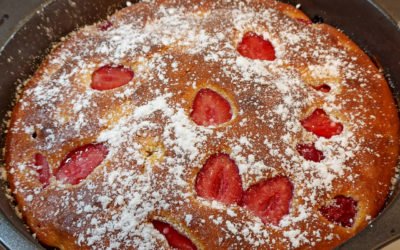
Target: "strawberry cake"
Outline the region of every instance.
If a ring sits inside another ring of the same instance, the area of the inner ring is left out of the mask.
[[[296,7],[271,0],[153,0],[132,4],[99,23],[79,29],[57,44],[32,77],[25,83],[12,113],[5,151],[7,177],[19,211],[32,232],[43,245],[63,249],[328,249],[339,245],[364,228],[382,209],[395,179],[399,145],[399,123],[396,107],[387,83],[379,70],[365,53],[340,31],[326,24],[315,24]]]

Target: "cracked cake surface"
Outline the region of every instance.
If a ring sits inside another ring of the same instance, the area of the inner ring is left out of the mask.
[[[13,111],[6,144],[6,164],[8,181],[24,219],[31,230],[44,245],[66,249],[320,249],[332,248],[342,243],[364,228],[381,210],[389,193],[398,157],[398,119],[396,107],[388,85],[380,71],[363,51],[341,32],[326,24],[313,24],[306,15],[293,6],[270,0],[156,0],[139,2],[117,12],[105,21],[78,29],[57,44],[25,86]]]

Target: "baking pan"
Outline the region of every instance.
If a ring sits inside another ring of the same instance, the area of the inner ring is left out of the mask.
[[[18,84],[27,79],[35,70],[40,62],[55,42],[78,27],[86,24],[90,24],[103,18],[126,5],[126,1],[120,0],[38,0],[22,1],[0,0],[0,25],[9,25],[8,27],[18,27],[13,31],[0,27],[0,91],[0,121],[5,119],[8,111],[12,108],[12,103]],[[390,83],[395,99],[399,101],[400,93],[400,29],[393,20],[372,1],[362,0],[300,0],[296,1],[286,0],[293,5],[301,4],[301,9],[316,22],[326,22],[341,29],[363,48],[384,71],[386,77]],[[398,182],[383,211],[367,228],[349,241],[338,247],[338,249],[376,249],[400,236],[400,186]],[[31,235],[24,224],[16,215],[6,196],[6,183],[0,183],[0,247],[13,250],[26,249],[43,249]],[[5,126],[1,124],[0,148],[4,145]],[[5,163],[0,158],[0,164]],[[34,8],[42,3],[38,9]]]

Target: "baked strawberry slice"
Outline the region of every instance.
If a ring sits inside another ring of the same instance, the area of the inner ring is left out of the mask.
[[[238,44],[237,51],[243,56],[252,59],[265,60],[272,61],[276,59],[274,46],[272,44],[269,40],[266,40],[261,36],[253,32],[248,32],[244,34],[244,35],[241,42]]]
[[[235,163],[227,154],[220,153],[211,156],[206,162],[198,174],[195,183],[195,189],[198,195],[206,199],[218,201],[227,204],[237,204],[241,199],[243,191],[242,190],[242,183],[238,168]]]
[[[297,21],[304,24],[309,25],[313,24],[312,23],[312,21],[308,19],[300,18],[296,18],[296,22]]]
[[[59,168],[55,172],[56,179],[64,183],[68,183],[74,185],[79,183],[89,175],[95,168],[101,164],[106,157],[108,153],[108,149],[102,144],[88,144],[75,149],[70,152],[62,162]]]
[[[325,112],[324,110],[320,109],[316,109],[310,116],[306,118],[301,121],[302,126],[308,131],[313,133],[318,136],[328,138],[328,139],[332,137],[333,136],[340,134],[343,130],[343,126],[341,123],[332,121],[329,117]]]
[[[357,212],[357,206],[358,202],[353,199],[354,198],[344,196],[342,195],[337,196],[326,206],[321,207],[320,210],[321,214],[325,217],[331,222],[338,224],[344,227],[351,227],[354,223],[354,219]]]
[[[92,77],[91,88],[102,91],[107,90],[113,89],[124,85],[129,83],[134,77],[134,73],[132,70],[121,65],[117,66],[106,65],[99,68],[93,72]]]
[[[44,188],[45,187],[49,185],[51,176],[49,165],[45,156],[39,153],[38,153],[34,155],[35,161],[34,165],[36,166],[36,170],[39,176],[39,180],[42,184]]]
[[[289,214],[289,209],[290,203],[292,199],[293,193],[293,186],[291,182],[287,177],[282,176],[278,176],[260,182],[249,187],[247,191],[243,194],[242,204],[245,208],[252,212],[257,216],[261,218],[264,223],[271,223],[275,225],[278,225],[283,216]]]
[[[322,92],[326,93],[330,92],[331,88],[330,86],[326,84],[324,84],[317,86],[313,86],[314,89]]]
[[[197,248],[187,237],[181,234],[170,225],[164,222],[156,220],[153,220],[152,223],[155,228],[162,234],[164,235],[168,243],[173,249],[184,250],[196,250]]]
[[[232,117],[232,111],[230,103],[226,99],[216,92],[210,89],[206,88],[200,90],[196,95],[192,105],[192,111],[190,115],[191,119],[198,125],[207,126],[218,125],[230,121]]]
[[[316,162],[320,162],[321,161],[325,158],[323,152],[315,148],[315,147],[314,143],[310,144],[298,144],[296,147],[297,152],[307,160]]]
[[[109,21],[107,20],[102,21],[101,23],[99,23],[98,27],[101,31],[105,31],[111,28],[113,24]]]

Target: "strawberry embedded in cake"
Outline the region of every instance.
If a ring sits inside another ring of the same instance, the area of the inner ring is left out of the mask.
[[[314,86],[313,87],[315,90],[320,91],[324,93],[326,93],[330,92],[331,88],[328,84],[320,84],[322,85]]]
[[[98,25],[100,26],[98,26],[101,31],[106,31],[112,27],[112,23],[108,20],[105,20]]]
[[[233,160],[226,154],[221,153],[210,156],[197,175],[195,184],[195,188],[198,196],[211,200],[215,200],[227,204],[237,204],[241,200],[242,194],[242,183],[238,168]]]
[[[290,180],[286,177],[281,176],[277,176],[260,182],[253,185],[248,188],[243,195],[242,204],[245,208],[252,212],[257,216],[265,223],[271,223],[275,225],[278,225],[283,216],[288,215],[293,193],[293,186]]]
[[[229,102],[221,95],[215,91],[208,88],[199,90],[195,97],[192,106],[192,111],[190,115],[191,119],[198,125],[207,126],[219,125],[227,122],[231,120],[233,115],[231,106]]]
[[[91,88],[97,90],[103,91],[105,90],[109,90],[120,87],[127,84],[132,80],[134,76],[134,72],[130,69],[122,65],[114,66],[110,65],[106,65],[99,68],[93,72],[92,77]]]
[[[181,250],[196,250],[197,248],[190,240],[189,238],[182,234],[177,231],[177,230],[167,223],[157,220],[153,220],[152,223],[155,228],[162,234],[164,235],[170,247],[174,249]]]
[[[358,202],[351,197],[347,197],[343,195],[337,195],[332,201],[326,205],[320,208],[319,212],[324,216],[330,221],[338,224],[344,227],[350,227],[354,224],[354,220],[357,212],[357,206]]]
[[[101,164],[108,154],[108,150],[106,146],[102,144],[88,144],[77,148],[70,152],[61,163],[59,168],[54,170],[56,179],[64,183],[68,183],[74,185],[78,184],[84,179],[97,167]]]
[[[34,159],[35,157],[35,161],[34,164],[36,168],[35,168],[38,174],[38,178],[39,180],[43,185],[43,187],[45,187],[49,185],[51,176],[50,169],[49,165],[45,156],[39,153],[36,153]]]
[[[241,41],[237,47],[237,51],[243,56],[252,59],[272,61],[276,59],[275,51],[274,47],[270,41],[265,39],[260,35],[253,32],[248,32],[244,34],[244,35]]]
[[[313,23],[310,19],[300,18],[296,18],[295,20],[303,24],[307,25],[311,25]]]
[[[314,147],[316,146],[312,143],[310,144],[298,144],[296,147],[297,152],[305,159],[311,161],[318,162],[322,161],[325,157],[322,151],[319,150]]]
[[[300,121],[302,125],[307,131],[311,132],[320,137],[331,138],[332,136],[339,135],[343,130],[343,126],[340,122],[336,122],[331,119],[323,109],[319,108],[315,109],[311,115]]]

